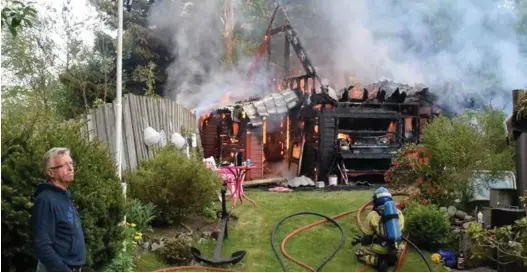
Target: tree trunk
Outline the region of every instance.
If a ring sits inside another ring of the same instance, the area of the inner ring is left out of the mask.
[[[232,0],[224,0],[224,17],[225,21],[224,26],[224,37],[225,53],[224,62],[225,68],[229,69],[232,68],[233,60],[232,56],[233,50],[234,38],[233,40],[234,20],[234,13],[232,5]]]

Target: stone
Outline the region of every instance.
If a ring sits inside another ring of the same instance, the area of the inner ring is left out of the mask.
[[[164,248],[164,244],[163,242],[157,243],[153,242],[155,243],[152,243],[151,247],[151,251],[157,251],[163,248]]]
[[[468,229],[472,223],[475,223],[473,222],[465,222],[467,223],[463,223],[462,227],[465,229]]]
[[[144,242],[141,246],[144,248],[142,249],[149,250],[150,250],[150,242]]]

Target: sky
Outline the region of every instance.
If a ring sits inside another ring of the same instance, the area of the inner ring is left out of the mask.
[[[337,60],[344,60],[344,64],[350,66],[363,74],[358,76],[364,80],[373,81],[379,78],[378,71],[391,73],[394,78],[405,83],[412,84],[412,81],[429,80],[417,76],[428,75],[434,75],[438,73],[423,73],[423,67],[435,70],[439,67],[448,68],[448,65],[432,66],[422,66],[420,60],[433,61],[442,61],[448,64],[458,63],[462,60],[466,61],[467,56],[473,56],[462,52],[456,55],[451,52],[443,51],[451,54],[444,54],[438,57],[435,55],[427,59],[417,58],[413,55],[398,54],[402,51],[396,46],[400,44],[394,37],[390,36],[380,42],[366,39],[357,39],[362,34],[372,34],[366,37],[375,37],[373,34],[391,34],[381,27],[386,26],[391,26],[398,25],[407,26],[407,16],[388,16],[390,17],[374,16],[384,10],[379,8],[372,10],[365,4],[371,1],[359,0],[355,2],[351,1],[343,1],[348,7],[344,17],[349,19],[349,10],[358,13],[353,16],[355,24],[350,24],[348,20],[346,26],[335,30],[341,30],[348,34],[351,33],[356,35],[339,35],[342,33],[331,33],[338,37],[349,37],[349,39],[343,40],[338,38],[339,48],[354,48],[352,52],[346,51],[347,58],[342,58],[343,54],[337,50],[330,50],[337,55]],[[94,30],[99,29],[103,29],[102,23],[97,20],[97,13],[94,7],[89,4],[88,0],[36,0],[36,5],[40,15],[58,19],[56,30],[50,34],[55,40],[59,46],[56,53],[65,60],[65,54],[66,50],[65,45],[66,42],[62,34],[64,28],[61,11],[63,5],[70,3],[72,8],[70,16],[76,22],[85,22],[86,28],[81,30],[78,35],[87,45],[92,45],[94,38]],[[213,28],[203,27],[206,23],[210,21],[210,25],[214,25],[218,23],[210,19],[209,21],[202,18],[212,18],[217,16],[196,16],[195,21],[190,19],[191,24],[186,25],[182,23],[190,20],[176,20],[173,15],[178,13],[171,12],[171,16],[155,16],[149,20],[165,26],[173,35],[172,40],[177,41],[180,46],[176,47],[178,51],[173,53],[180,56],[188,56],[188,63],[196,64],[200,57],[204,55],[204,51],[214,53],[218,51],[223,53],[221,41],[218,47],[215,43],[207,43],[212,49],[207,51],[202,48],[189,47],[185,52],[185,47],[181,45],[181,41],[191,41],[193,38],[198,39],[205,37],[214,38],[217,43],[216,37],[209,34]],[[478,52],[471,49],[482,47],[488,51],[493,52],[498,52],[502,59],[508,56],[509,58],[502,63],[510,63],[505,61],[518,60],[511,52],[516,52],[512,50],[506,45],[514,45],[514,43],[504,43],[500,46],[494,42],[483,41],[481,34],[478,39],[466,39],[468,33],[474,33],[474,37],[478,32],[471,31],[473,28],[466,28],[471,32],[463,32],[456,41],[459,41],[460,48],[466,48],[468,52]],[[217,86],[221,87],[232,81],[224,81],[233,78],[236,83],[240,77],[234,77],[231,75],[224,75],[221,73],[220,77],[211,77],[222,79],[210,84],[199,83],[199,89],[202,89],[208,93]],[[342,3],[336,4],[331,4],[339,1],[333,0],[325,5],[322,10],[326,12],[328,18],[338,23],[339,16],[343,6]],[[507,84],[504,89],[507,91],[506,97],[509,98],[509,90],[511,86],[519,86],[518,84],[523,82],[524,77],[520,75],[516,76],[507,69],[504,77]],[[462,18],[477,18],[477,14],[493,14],[497,6],[483,5],[478,9],[471,9],[475,15],[471,17],[465,14]],[[181,74],[185,75],[186,68],[183,74],[175,68],[182,67],[200,67],[195,65],[181,65],[181,58],[178,64],[171,67],[167,73],[172,74],[173,78],[181,82]],[[448,1],[459,5],[451,5],[452,9],[467,10],[461,3],[466,3],[471,2],[459,1]],[[367,53],[371,51],[380,50],[386,54],[374,54],[378,57],[374,60],[370,57],[365,60],[361,57],[372,55]],[[199,11],[205,14],[212,14],[212,9],[213,5],[199,5],[204,7]],[[449,73],[441,76],[450,80],[459,78],[458,75],[465,75],[462,73]],[[412,29],[407,35],[421,36],[422,29]],[[387,71],[375,69],[371,64],[377,60]],[[168,1],[177,3],[171,5],[172,9],[165,7],[165,11],[180,8],[179,1]],[[401,19],[389,24],[378,18],[390,18]],[[502,0],[501,8],[509,6],[511,0]],[[395,69],[399,64],[403,64],[412,69]],[[472,43],[467,45],[467,40],[480,41],[482,45]],[[391,55],[398,56],[405,56],[404,61],[398,60]],[[376,19],[365,26],[364,25],[369,17]],[[416,71],[416,73],[394,73],[398,71]],[[196,91],[196,86],[193,88],[187,88],[193,93],[201,93]],[[343,47],[342,43],[349,42],[350,47]],[[425,39],[420,43],[426,45],[427,40]],[[391,43],[383,42],[389,38]],[[197,43],[190,42],[186,44],[192,45]],[[416,20],[420,18],[419,16],[413,16]],[[477,86],[473,82],[469,86]],[[509,65],[504,65],[504,67],[514,67]],[[491,0],[481,1],[490,3]],[[314,44],[310,40],[308,45]],[[477,56],[471,59],[478,60]],[[520,68],[513,71],[522,71]],[[362,10],[360,3],[364,4]],[[502,30],[496,32],[503,34]],[[210,0],[213,3],[218,0]],[[202,96],[194,96],[198,98],[202,98]],[[195,28],[201,24],[202,27]],[[206,60],[208,64],[211,60]],[[500,54],[506,52],[509,54]],[[415,12],[420,15],[419,11]],[[241,88],[246,89],[243,85]],[[494,37],[488,35],[483,36]],[[175,86],[180,88],[183,86]],[[364,45],[361,50],[361,45]],[[333,9],[334,6],[338,8]]]
[[[61,10],[64,5],[70,2],[72,7],[71,14],[72,17],[76,22],[85,21],[90,28],[84,30],[80,33],[80,37],[87,43],[92,43],[94,39],[93,28],[101,26],[94,17],[97,13],[95,8],[86,0],[38,0],[36,3],[39,8],[37,9],[39,13],[43,13],[46,15],[53,15],[61,18]],[[48,6],[55,10],[50,11],[45,7]],[[62,25],[58,25],[57,29],[65,27]]]
[[[89,47],[93,45],[94,37],[94,30],[101,29],[103,28],[103,24],[96,19],[97,15],[96,9],[86,0],[38,0],[32,2],[37,11],[37,13],[40,18],[50,18],[56,21],[56,23],[50,32],[46,34],[52,38],[56,44],[56,49],[54,53],[60,58],[62,64],[65,63],[66,57],[66,39],[63,35],[65,28],[65,24],[62,18],[62,8],[66,5],[71,6],[71,10],[68,16],[71,22],[83,22],[85,27],[79,30],[77,36]],[[9,71],[2,69],[2,85],[7,86],[21,84]],[[61,70],[57,67],[55,69],[57,72]]]

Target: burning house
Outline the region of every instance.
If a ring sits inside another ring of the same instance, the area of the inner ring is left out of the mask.
[[[255,167],[248,175],[247,179],[259,179],[276,177],[305,175],[316,181],[328,181],[329,176],[336,176],[340,184],[358,180],[382,181],[384,173],[389,167],[393,156],[404,144],[412,142],[417,143],[421,140],[423,129],[427,122],[440,112],[433,104],[434,97],[425,89],[387,81],[383,81],[365,85],[354,85],[336,90],[322,81],[286,13],[278,6],[274,13],[256,58],[257,62],[267,53],[267,69],[280,77],[270,81],[270,94],[262,98],[254,98],[221,107],[203,115],[200,120],[200,133],[205,157],[214,156],[218,162],[226,161],[239,164],[249,158]],[[276,67],[277,56],[284,61],[283,67]],[[275,20],[280,21],[279,26],[273,27]],[[291,60],[292,51],[297,58]],[[275,37],[281,35],[282,39]]]

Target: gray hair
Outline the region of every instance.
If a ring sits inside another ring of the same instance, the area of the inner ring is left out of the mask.
[[[42,161],[42,165],[44,172],[48,169],[49,163],[50,160],[55,158],[58,155],[64,155],[62,154],[70,155],[70,149],[61,147],[54,147],[47,151],[43,157]]]

